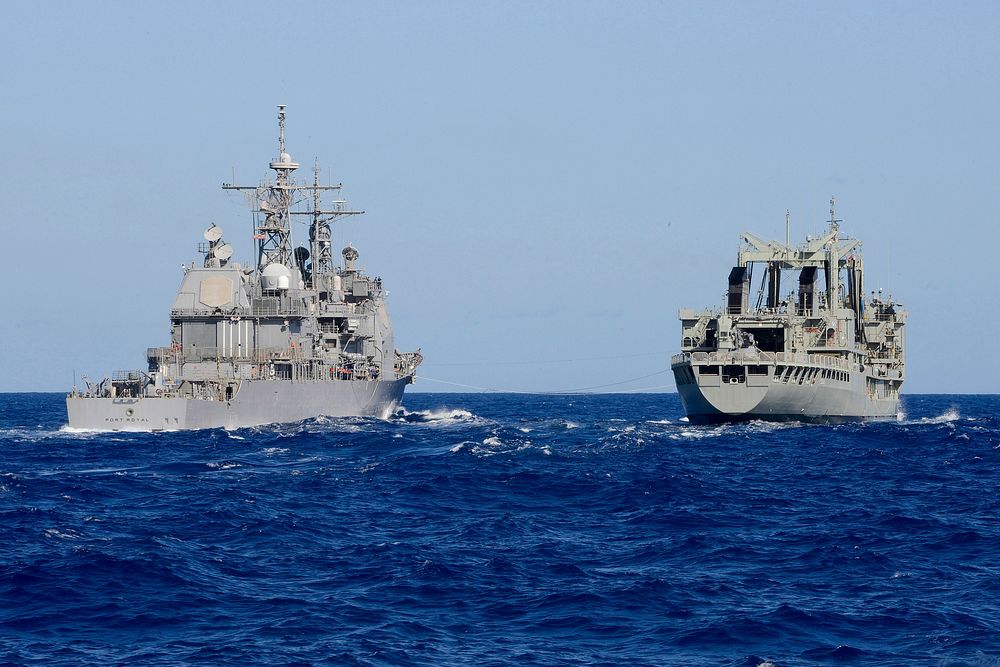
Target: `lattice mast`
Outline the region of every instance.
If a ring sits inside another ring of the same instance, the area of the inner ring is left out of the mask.
[[[302,190],[312,190],[312,210],[292,211],[291,215],[307,215],[312,217],[309,234],[311,248],[312,266],[311,279],[313,287],[318,283],[316,277],[332,274],[335,270],[332,248],[331,222],[343,216],[360,215],[365,211],[347,209],[345,199],[335,199],[330,209],[322,209],[321,192],[327,190],[342,191],[342,184],[324,186],[319,184],[320,168],[317,162],[314,166],[314,177],[312,185],[299,186]]]
[[[363,211],[346,210],[344,200],[335,200],[333,210],[324,210],[321,205],[321,192],[325,190],[341,190],[341,184],[323,186],[319,184],[319,165],[314,166],[313,184],[296,184],[291,175],[299,166],[286,151],[285,130],[285,105],[278,105],[278,133],[279,156],[268,165],[276,174],[274,182],[265,182],[258,186],[242,186],[223,183],[223,189],[232,190],[251,191],[253,212],[255,217],[254,238],[257,243],[258,271],[263,271],[268,265],[278,264],[291,270],[296,266],[291,228],[291,215],[308,215],[313,218],[310,228],[310,249],[313,260],[310,282],[315,284],[315,275],[331,273],[334,269],[330,245],[331,238],[329,222],[342,216],[363,214]],[[296,203],[296,191],[312,192],[312,210],[300,211],[292,210]]]

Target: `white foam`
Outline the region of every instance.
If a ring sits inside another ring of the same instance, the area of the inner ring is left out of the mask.
[[[419,411],[411,414],[422,416],[429,421],[456,420],[465,420],[475,418],[475,415],[467,410],[461,409],[446,409],[442,409]]]
[[[907,422],[905,423],[918,425],[923,424],[948,424],[957,421],[961,419],[958,409],[955,407],[951,407],[939,416],[935,417],[923,417],[919,419]]]
[[[50,538],[67,539],[79,539],[83,536],[79,533],[70,529],[63,531],[57,529],[51,528],[44,531],[45,536]]]
[[[58,429],[58,432],[72,434],[82,434],[97,433],[106,432],[105,430],[95,429],[89,429],[72,427],[65,425]]]

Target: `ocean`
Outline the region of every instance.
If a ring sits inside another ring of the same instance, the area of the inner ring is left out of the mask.
[[[274,427],[149,434],[67,432],[62,394],[0,394],[0,663],[10,665],[708,665],[736,666],[869,665],[1000,666],[1000,396],[909,395],[896,422],[829,426],[792,424],[688,425],[676,394],[609,395],[407,394],[404,409],[390,419],[321,419]]]

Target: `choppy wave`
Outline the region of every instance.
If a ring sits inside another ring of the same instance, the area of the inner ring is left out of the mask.
[[[9,664],[82,665],[128,664],[567,665],[742,665],[760,667],[855,664],[1000,665],[1000,586],[997,582],[1000,504],[994,487],[1000,456],[1000,398],[965,396],[908,396],[898,421],[830,426],[759,422],[704,427],[687,423],[676,396],[414,395],[389,419],[323,419],[246,429],[144,434],[67,431],[62,395],[0,395],[0,630],[0,650]]]

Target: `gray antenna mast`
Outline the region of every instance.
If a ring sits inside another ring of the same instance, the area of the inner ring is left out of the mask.
[[[317,277],[335,272],[332,253],[332,237],[329,223],[343,216],[360,215],[365,211],[346,209],[346,202],[342,199],[337,199],[332,202],[332,208],[322,209],[321,191],[331,190],[338,191],[342,190],[342,184],[323,186],[319,184],[320,168],[317,162],[314,166],[314,175],[313,184],[308,186],[297,186],[297,189],[312,190],[312,210],[294,211],[290,215],[306,215],[311,216],[310,233],[311,251],[313,259],[313,285],[318,284]]]
[[[334,271],[330,244],[330,233],[329,222],[342,216],[361,214],[365,211],[347,210],[344,200],[336,200],[332,209],[325,210],[321,207],[320,196],[322,190],[341,190],[341,184],[326,186],[319,185],[319,165],[314,166],[314,178],[311,185],[294,183],[291,175],[299,166],[286,151],[285,127],[286,123],[285,105],[278,105],[278,134],[279,156],[268,165],[275,173],[275,180],[256,186],[242,186],[223,183],[223,189],[251,191],[254,203],[254,238],[258,244],[258,271],[273,263],[280,264],[293,271],[295,266],[291,234],[291,215],[307,215],[312,217],[310,232],[311,255],[313,259],[312,281],[315,286],[315,276]],[[294,199],[297,192],[311,192],[312,210],[290,210],[297,203]]]
[[[291,179],[291,173],[299,167],[285,150],[285,105],[278,105],[279,143],[279,156],[268,165],[276,172],[276,181],[266,182],[258,186],[240,186],[229,184],[223,184],[223,189],[254,191],[256,199],[254,237],[258,242],[258,269],[262,269],[273,262],[289,268],[293,267],[290,218],[293,192],[296,188]]]

